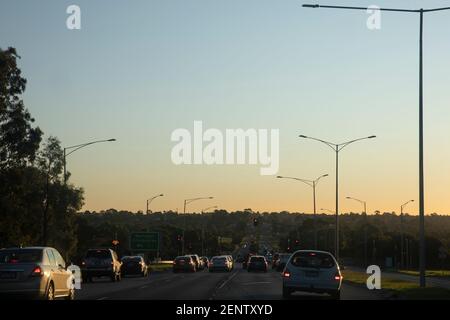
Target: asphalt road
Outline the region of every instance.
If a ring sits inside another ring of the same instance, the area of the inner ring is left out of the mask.
[[[93,283],[82,284],[81,290],[77,290],[77,299],[86,300],[212,300],[277,300],[282,299],[281,292],[281,277],[278,272],[272,271],[265,273],[250,273],[238,266],[231,272],[211,273],[206,270],[195,273],[175,273],[169,272],[153,273],[148,278],[133,277],[125,278],[120,282],[114,283],[106,279],[94,279]],[[367,289],[344,284],[341,293],[341,300],[375,300],[382,299],[382,296]],[[326,296],[295,293],[291,299],[330,299]]]

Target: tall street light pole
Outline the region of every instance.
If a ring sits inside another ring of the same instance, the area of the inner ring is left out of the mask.
[[[146,214],[150,213],[149,212],[149,206],[153,200],[159,197],[163,197],[164,195],[165,194],[160,194],[158,195],[157,195],[153,197],[146,200]]]
[[[356,201],[362,204],[363,204],[363,208],[364,226],[364,267],[367,267],[367,224],[367,210],[366,201],[365,201],[350,197],[345,197],[348,199]]]
[[[182,255],[186,254],[185,253],[185,238],[186,220],[186,209],[187,205],[195,201],[202,200],[212,199],[215,197],[199,197],[197,198],[185,199],[184,202],[183,216],[184,222],[184,226],[182,236]]]
[[[313,180],[309,180],[291,177],[277,176],[277,178],[282,179],[289,179],[299,181],[304,183],[312,187],[313,193],[313,206],[314,220],[313,218],[314,224],[314,249],[318,250],[317,249],[317,233],[316,212],[316,187],[319,181],[323,178],[328,176],[328,174],[324,174],[324,175],[318,177],[317,179]]]
[[[339,144],[329,142],[319,139],[310,137],[303,135],[298,136],[301,138],[314,140],[322,143],[326,145],[332,149],[335,153],[336,177],[336,198],[335,200],[336,204],[335,213],[336,217],[335,218],[335,257],[339,262],[339,152],[347,146],[351,144],[362,140],[371,139],[377,137],[374,135],[370,136],[353,140]]]
[[[79,150],[80,149],[94,144],[108,142],[113,142],[117,140],[115,139],[109,139],[105,140],[100,140],[86,143],[72,146],[63,148],[63,156],[64,176],[64,184],[67,184],[67,176],[66,161],[66,157]],[[68,152],[67,153],[68,150],[72,150]]]
[[[424,17],[424,13],[443,11],[450,10],[450,7],[441,7],[443,8],[423,9],[424,8],[413,10],[386,8],[369,8],[372,10],[386,11],[390,12],[409,13],[419,14],[420,19],[419,38],[419,239],[419,253],[420,283],[420,287],[425,287],[426,285],[425,271],[426,267],[425,245],[424,208],[424,155],[423,132],[423,104],[424,100],[423,89],[423,39]],[[343,9],[346,10],[366,10],[370,9],[366,7],[327,6],[324,6],[317,4],[306,4],[302,7],[309,8]]]
[[[400,206],[401,210],[400,216],[401,228],[401,268],[404,268],[405,264],[404,253],[404,217],[403,210],[405,206],[412,202],[414,202],[414,200],[410,200]]]
[[[202,256],[204,256],[206,255],[204,247],[204,242],[205,228],[205,224],[202,220],[201,240]],[[201,210],[202,216],[204,212],[206,212],[211,209],[216,209],[218,208],[217,204],[216,206],[212,206],[205,208]]]

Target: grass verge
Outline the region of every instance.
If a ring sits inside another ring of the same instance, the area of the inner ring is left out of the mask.
[[[432,287],[420,288],[418,284],[402,280],[387,278],[381,278],[381,288],[390,292],[393,298],[412,300],[450,300],[450,290],[444,289],[445,288]],[[366,286],[366,282],[369,275],[362,272],[343,270],[344,281],[351,283]]]

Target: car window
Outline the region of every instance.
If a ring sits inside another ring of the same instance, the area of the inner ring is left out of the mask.
[[[291,264],[297,267],[310,268],[331,268],[335,266],[334,260],[331,255],[325,253],[307,252],[299,252],[293,256],[291,260]]]
[[[53,253],[56,260],[56,264],[59,265],[61,265],[64,269],[66,266],[66,264],[64,260],[61,255],[60,255],[58,251],[54,250],[52,250]]]
[[[13,263],[27,263],[40,262],[42,258],[42,250],[36,249],[15,249],[13,250],[0,250],[0,264]]]
[[[107,250],[88,250],[86,257],[89,258],[106,259],[111,259],[111,253]]]
[[[47,248],[46,252],[48,259],[50,265],[53,266],[57,266],[56,259],[54,255],[52,250],[48,249]]]
[[[253,262],[265,262],[265,259],[262,257],[252,257],[250,261]]]

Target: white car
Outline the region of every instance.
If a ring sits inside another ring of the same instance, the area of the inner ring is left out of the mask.
[[[293,292],[298,291],[316,293],[328,293],[335,299],[340,299],[340,292],[343,278],[338,264],[333,255],[328,252],[308,250],[299,250],[292,254],[282,274],[283,282],[283,298],[288,298]]]

